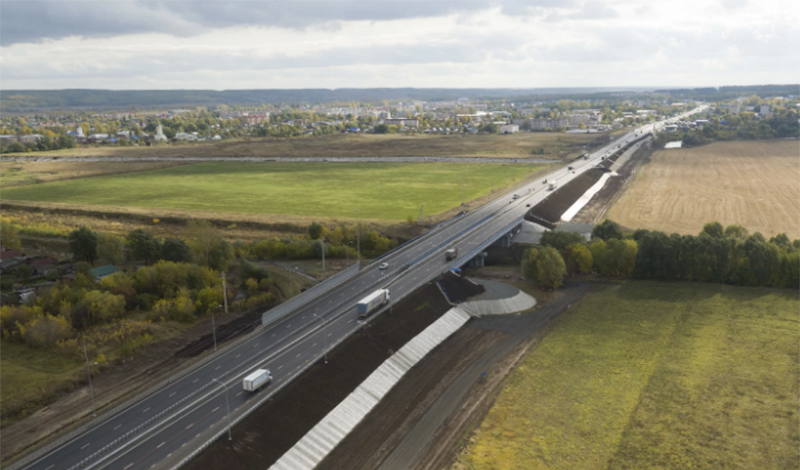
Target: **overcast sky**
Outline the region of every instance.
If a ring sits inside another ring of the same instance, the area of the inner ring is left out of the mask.
[[[667,87],[797,83],[800,79],[800,9],[795,0],[647,0],[415,1],[411,0],[331,1],[30,1],[1,0],[0,5],[0,89],[52,89],[75,88],[126,89],[219,89],[417,87],[470,88],[596,87],[600,86]]]

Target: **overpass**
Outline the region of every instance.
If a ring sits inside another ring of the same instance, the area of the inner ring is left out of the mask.
[[[378,288],[389,288],[394,303],[447,270],[475,259],[493,242],[506,243],[528,209],[542,201],[549,193],[546,185],[534,180],[514,190],[520,197],[514,200],[508,193],[472,211],[458,215],[382,257],[389,267],[381,271],[375,262],[361,268],[351,268],[263,315],[261,328],[221,349],[215,354],[170,378],[52,444],[8,467],[45,470],[96,468],[117,468],[124,470],[178,467],[227,431],[227,419],[235,425],[361,327],[363,323],[355,311],[356,301]],[[562,186],[599,163],[604,155],[644,132],[653,131],[652,124],[630,132],[591,154],[588,159],[573,163],[574,172],[562,167],[546,177]],[[271,369],[274,381],[254,394],[241,390],[241,379],[252,370],[261,367]],[[456,247],[463,255],[455,260],[445,260],[444,252]]]

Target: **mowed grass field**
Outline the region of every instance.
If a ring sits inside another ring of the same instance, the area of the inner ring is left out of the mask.
[[[797,140],[719,142],[696,148],[656,151],[649,164],[642,167],[631,185],[607,213],[607,217],[627,227],[660,230],[667,233],[698,234],[706,222],[717,221],[725,225],[740,224],[752,232],[759,231],[768,238],[784,231],[792,240],[800,237],[800,148]]]
[[[620,286],[598,287],[556,320],[551,331],[508,379],[498,399],[453,467],[457,469],[754,469],[780,469],[799,468],[800,422],[798,415],[800,328],[797,292],[707,284],[628,282]]]
[[[6,188],[0,194],[3,200],[18,200],[107,206],[245,213],[354,218],[356,208],[361,218],[380,220],[403,220],[410,216],[417,217],[422,204],[426,216],[437,214],[462,204],[462,177],[467,201],[482,197],[531,175],[545,167],[533,165],[417,163],[241,163],[212,162],[154,170]]]

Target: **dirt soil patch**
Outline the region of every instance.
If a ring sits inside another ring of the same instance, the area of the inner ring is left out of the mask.
[[[441,394],[464,369],[507,334],[502,332],[462,328],[435,349],[411,370],[353,431],[350,435],[321,462],[318,469],[326,470],[376,469]]]
[[[742,141],[718,142],[695,148],[660,150],[654,153],[649,164],[642,167],[631,185],[607,213],[609,218],[626,227],[663,231],[667,233],[698,234],[706,222],[719,221],[723,226],[738,224],[744,226],[752,233],[758,231],[768,238],[784,231],[792,239],[800,238],[800,165],[797,140],[774,140],[770,141]]]
[[[540,203],[535,206],[526,214],[525,219],[537,223],[544,221],[553,226],[560,222],[561,215],[565,212],[592,186],[598,181],[603,174],[610,171],[606,169],[593,168],[578,176],[567,184],[557,189]]]
[[[484,287],[460,276],[448,272],[439,277],[437,282],[451,303],[462,303],[470,297],[478,295],[485,291]]]
[[[573,219],[573,221],[595,225],[601,222],[606,216],[608,210],[619,198],[632,181],[641,165],[649,164],[652,153],[652,144],[645,144],[630,157],[617,171],[618,176],[610,177],[601,190],[595,194],[593,198],[583,207]]]
[[[256,469],[262,470],[273,464],[325,416],[343,400],[381,364],[410,340],[451,308],[434,284],[428,284],[394,306],[392,315],[383,314],[361,329],[329,354],[327,364],[317,363],[234,428],[233,432],[238,436],[232,443],[224,439],[218,440],[183,468],[189,470],[215,468]]]

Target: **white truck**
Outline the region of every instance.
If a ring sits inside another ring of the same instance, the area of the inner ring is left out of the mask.
[[[272,378],[270,371],[266,369],[257,369],[243,379],[243,389],[249,392],[253,392],[257,391],[260,387],[270,382]]]
[[[548,189],[551,190],[555,190],[557,186],[557,181],[552,181],[554,182],[549,183],[549,185]]]
[[[445,252],[446,260],[451,260],[457,258],[458,254],[458,249],[450,249]]]
[[[389,289],[378,289],[359,301],[356,306],[359,317],[364,317],[368,315],[377,308],[389,302]]]

